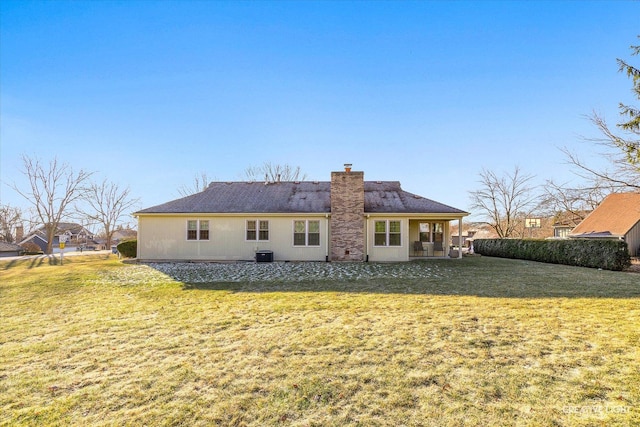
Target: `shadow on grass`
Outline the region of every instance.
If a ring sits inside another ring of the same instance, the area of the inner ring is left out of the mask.
[[[63,265],[71,264],[75,261],[85,259],[85,257],[91,257],[94,259],[108,259],[110,255],[103,255],[89,254],[85,256],[79,255],[65,255],[61,261],[59,254],[50,254],[48,255],[43,255],[21,256],[23,257],[13,259],[5,263],[0,258],[0,269],[7,270],[18,267],[24,267],[28,269],[32,269],[40,267],[44,265]]]
[[[216,266],[211,269],[211,264],[190,264],[187,269],[189,274],[185,274],[185,269],[162,268],[158,269],[183,284],[184,290],[203,290],[252,293],[293,292],[366,293],[456,296],[469,296],[493,298],[640,298],[640,275],[636,274],[498,258],[479,257],[460,260],[433,260],[388,264],[373,263],[351,264],[319,263],[315,265],[302,263],[275,263],[270,266],[245,265],[245,276],[240,274],[233,280],[225,280],[224,274],[228,268]],[[268,275],[269,269],[278,269]],[[258,277],[249,277],[254,273]],[[307,274],[300,273],[308,270]]]

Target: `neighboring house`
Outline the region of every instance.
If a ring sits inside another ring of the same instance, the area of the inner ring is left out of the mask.
[[[124,240],[129,240],[138,238],[137,237],[137,231],[132,229],[126,228],[128,229],[119,229],[114,231],[112,237],[112,244],[116,244]]]
[[[91,245],[95,244],[92,233],[81,225],[74,223],[59,223],[54,236],[53,246],[56,247],[62,239],[71,246]],[[21,245],[31,242],[39,246],[44,251],[46,250],[47,240],[45,226],[42,226],[25,236],[19,243]]]
[[[461,235],[453,233],[451,237],[451,246],[458,247],[462,241],[462,248],[469,248],[473,239],[475,232],[474,230],[469,230],[461,234]]]
[[[478,223],[474,224],[471,224],[471,227],[468,232],[468,236],[465,242],[468,246],[469,253],[474,251],[473,246],[475,240],[486,239],[495,239],[499,238],[498,234],[492,227],[485,223]]]
[[[6,257],[19,256],[25,251],[22,247],[16,244],[4,242],[0,242],[0,257]]]
[[[585,211],[581,211],[577,212],[563,212],[556,215],[554,219],[553,228],[553,237],[560,239],[564,238],[568,238],[571,233],[576,226],[587,216],[589,212]]]
[[[577,238],[616,239],[625,241],[629,248],[630,255],[635,257],[640,255],[640,193],[623,193],[608,195],[599,206],[574,228],[568,237]]]
[[[126,229],[119,229],[114,231],[112,235],[111,242],[111,246],[117,246],[121,241],[136,239],[137,237],[137,231],[128,228]],[[103,238],[95,239],[95,241],[101,249],[112,249],[107,247],[107,239]]]
[[[457,220],[460,229],[467,212],[403,191],[398,181],[364,181],[364,172],[352,172],[346,164],[345,171],[331,173],[331,181],[275,182],[213,182],[202,192],[139,211],[134,214],[138,219],[138,260],[200,260],[222,261],[259,259],[257,255],[271,250],[270,259],[282,261],[406,261],[416,255],[414,248],[418,242],[431,250],[422,251],[419,255],[447,256],[450,239],[450,221]]]

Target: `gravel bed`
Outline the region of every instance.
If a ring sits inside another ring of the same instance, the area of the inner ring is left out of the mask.
[[[239,262],[237,263],[151,263],[145,264],[156,271],[165,274],[178,281],[188,283],[239,282],[264,282],[268,281],[283,282],[292,282],[326,280],[344,281],[389,278],[436,278],[443,277],[448,269],[436,264],[416,262],[404,263],[338,263],[316,262],[283,262],[263,263]]]

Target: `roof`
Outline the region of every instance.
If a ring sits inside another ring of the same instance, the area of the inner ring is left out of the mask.
[[[202,192],[139,211],[135,214],[168,213],[331,213],[330,193],[331,183],[327,181],[302,181],[300,182],[213,182]],[[466,215],[466,212],[402,190],[400,183],[396,181],[364,181],[365,213],[429,213]]]
[[[74,223],[60,222],[53,236],[58,236],[68,232],[73,235],[77,235],[84,231],[88,236],[92,234],[81,225]],[[19,243],[24,243],[34,238],[38,238],[43,241],[47,243],[46,229],[44,225],[26,235]]]
[[[22,251],[23,249],[22,247],[16,244],[12,243],[4,242],[0,242],[0,252],[9,252]]]
[[[571,237],[624,237],[640,220],[640,193],[622,193],[608,195],[600,205],[579,224],[570,234]]]

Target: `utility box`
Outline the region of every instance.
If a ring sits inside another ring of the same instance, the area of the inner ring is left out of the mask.
[[[267,250],[261,250],[256,252],[256,262],[273,262],[273,251]]]

